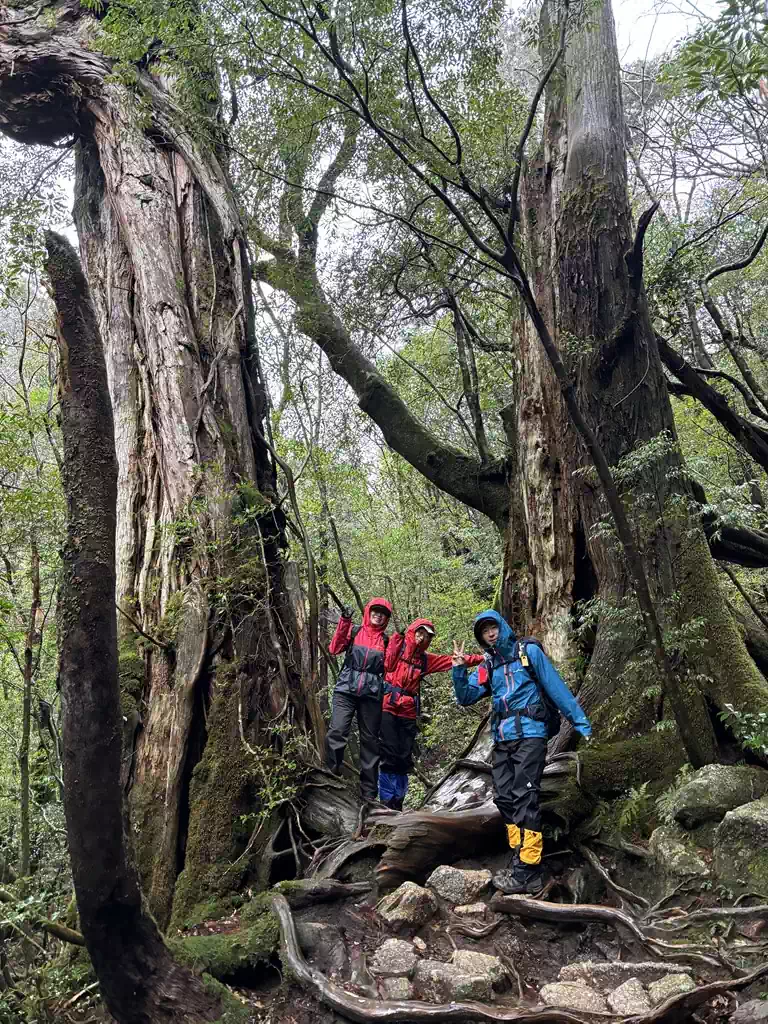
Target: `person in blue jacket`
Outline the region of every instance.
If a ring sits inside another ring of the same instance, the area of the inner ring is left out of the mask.
[[[547,748],[546,713],[539,690],[540,685],[554,704],[582,736],[591,737],[591,726],[579,704],[541,648],[533,643],[524,645],[529,667],[524,667],[515,634],[507,622],[494,610],[486,610],[475,618],[474,633],[485,654],[485,662],[469,676],[463,648],[454,644],[453,683],[457,702],[462,705],[470,705],[487,696],[492,698],[492,733],[493,737],[492,776],[495,802],[506,826],[508,842],[512,852],[508,868],[497,873],[492,880],[496,888],[508,894],[536,894],[543,888],[540,789]]]

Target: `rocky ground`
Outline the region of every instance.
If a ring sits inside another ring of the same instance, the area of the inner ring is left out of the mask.
[[[768,1021],[768,975],[748,985],[739,980],[768,960],[768,841],[768,772],[743,766],[711,766],[693,774],[675,795],[664,825],[654,831],[647,848],[600,836],[587,847],[574,843],[547,859],[552,882],[544,900],[499,898],[490,885],[492,871],[501,866],[506,854],[481,861],[469,857],[435,868],[421,885],[409,880],[383,896],[371,881],[375,857],[349,864],[339,873],[344,883],[356,878],[357,890],[340,889],[318,904],[310,894],[316,882],[283,883],[276,889],[287,897],[286,911],[295,924],[296,953],[303,963],[292,963],[284,942],[278,959],[274,901],[265,893],[221,922],[207,922],[197,933],[229,931],[242,938],[245,922],[262,944],[237,961],[240,972],[219,972],[225,981],[248,981],[241,993],[253,1020],[265,1024],[342,1024],[346,1021],[444,1019],[441,1012],[452,1006],[450,1019],[522,1019],[590,1021],[598,1015],[659,1022],[693,1019],[711,1024],[731,1018],[737,1024]],[[465,1003],[487,1010],[488,1016],[455,1015]],[[438,1016],[419,1016],[430,1007]]]

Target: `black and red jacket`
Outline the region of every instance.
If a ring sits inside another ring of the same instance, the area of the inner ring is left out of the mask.
[[[449,671],[452,667],[452,655],[431,654],[426,651],[432,637],[428,635],[422,645],[416,645],[415,632],[424,625],[434,632],[434,625],[428,619],[418,619],[409,625],[404,635],[397,633],[389,638],[384,661],[385,676],[383,712],[401,718],[414,720],[418,716],[421,679],[432,673]],[[472,655],[469,662],[473,665],[483,662],[483,655]]]
[[[374,598],[365,605],[362,627],[355,628],[351,618],[340,617],[328,650],[332,656],[346,651],[346,657],[335,687],[336,691],[348,693],[363,697],[381,698],[384,673],[384,658],[387,645],[385,634],[388,618],[381,626],[372,626],[369,613],[373,607],[386,608],[391,615],[392,607],[390,602],[382,598]]]

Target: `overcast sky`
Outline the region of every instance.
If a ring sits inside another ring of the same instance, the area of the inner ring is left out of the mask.
[[[644,57],[647,50],[649,57],[665,51],[696,26],[689,0],[613,0],[620,60],[624,63]],[[697,0],[696,6],[702,14],[711,15],[716,13],[718,6],[716,0]]]

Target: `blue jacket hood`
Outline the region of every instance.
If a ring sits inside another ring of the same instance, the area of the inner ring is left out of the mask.
[[[479,627],[481,622],[491,619],[499,625],[499,636],[495,645],[495,650],[505,656],[509,656],[513,653],[513,649],[516,639],[516,635],[509,624],[499,613],[491,608],[480,613],[476,617],[474,625],[474,633],[478,643],[483,649],[487,649],[482,640]]]

